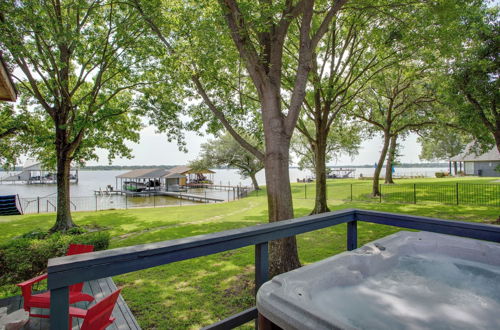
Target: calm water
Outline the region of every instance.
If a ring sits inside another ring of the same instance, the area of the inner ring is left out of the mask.
[[[104,170],[102,171],[79,171],[79,184],[71,184],[71,196],[75,197],[94,196],[94,191],[100,189],[105,190],[107,185],[115,186],[115,177],[128,171],[122,170]],[[14,184],[0,184],[0,195],[17,194],[22,198],[45,197],[52,197],[56,192],[56,188],[54,184],[38,184],[34,185]],[[216,169],[213,179],[215,184],[249,186],[252,182],[248,179],[244,179],[233,169]],[[396,168],[395,173],[396,176],[419,176],[434,177],[434,173],[437,171],[447,170],[442,168]],[[312,176],[309,171],[302,171],[296,168],[290,168],[290,178],[291,182],[295,182],[299,179],[307,178]],[[373,176],[373,168],[356,168],[356,178],[360,175],[369,176]],[[260,171],[257,176],[258,184],[265,184],[265,176],[264,171]],[[226,196],[227,192],[217,192],[216,195],[222,197]],[[0,178],[7,176],[7,172],[0,172]]]
[[[96,196],[93,191],[100,190],[105,190],[107,185],[115,186],[116,182],[115,177],[128,171],[120,170],[105,170],[101,171],[79,171],[79,184],[71,184],[71,211],[82,211],[135,208],[142,207],[158,207],[195,204],[196,202],[170,197],[161,196],[139,197],[129,197],[120,195],[104,196]],[[40,213],[56,211],[56,184],[0,184],[0,195],[16,194],[20,195],[20,204],[24,213]],[[212,178],[215,184],[251,186],[251,180],[242,178],[235,169],[217,169]],[[237,198],[234,191],[220,191],[208,189],[189,189],[188,194],[228,201]],[[435,172],[444,169],[430,168],[405,168],[403,169],[396,169],[395,176],[434,176]],[[311,173],[307,171],[302,171],[296,168],[290,168],[290,178],[292,182],[302,179],[311,177]],[[358,168],[355,173],[355,177],[373,175],[373,168]],[[257,176],[258,184],[265,184],[265,174],[262,170]],[[7,176],[7,172],[0,172],[0,178]]]

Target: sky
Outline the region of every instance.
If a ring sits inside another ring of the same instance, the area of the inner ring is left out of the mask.
[[[128,145],[133,151],[134,158],[130,159],[116,159],[111,163],[114,165],[175,165],[186,164],[190,161],[196,159],[200,151],[200,145],[213,136],[199,136],[195,133],[191,132],[186,132],[186,137],[188,153],[179,151],[175,142],[168,142],[166,135],[162,134],[156,133],[154,127],[148,126],[141,131],[141,139],[138,144],[130,143]],[[379,154],[382,148],[382,140],[379,136],[362,143],[358,156],[352,159],[348,156],[343,156],[335,162],[328,163],[328,165],[359,165],[372,164],[378,160]],[[416,163],[420,162],[418,157],[421,148],[417,141],[417,135],[410,135],[406,140],[402,142],[402,155],[399,160],[405,163]],[[88,165],[108,165],[107,154],[104,150],[99,150],[98,154],[100,158],[98,162],[94,161],[86,163]]]

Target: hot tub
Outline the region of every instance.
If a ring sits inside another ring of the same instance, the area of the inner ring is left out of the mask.
[[[272,322],[285,329],[420,329],[424,328],[441,329],[500,329],[500,244],[426,232],[408,232],[402,231],[373,242],[355,250],[341,254],[275,277],[260,288],[257,297],[258,312]]]

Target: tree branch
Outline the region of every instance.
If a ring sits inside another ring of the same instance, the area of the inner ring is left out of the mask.
[[[207,94],[201,82],[197,76],[192,76],[192,80],[195,84],[198,92],[202,97],[205,103],[209,108],[212,112],[219,120],[228,131],[231,135],[240,145],[246,149],[261,161],[264,161],[265,157],[263,153],[255,147],[249,143],[240,135],[236,132],[223,113],[217,107],[211,100]]]

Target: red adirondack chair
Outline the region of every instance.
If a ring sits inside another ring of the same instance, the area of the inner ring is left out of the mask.
[[[21,288],[24,301],[24,309],[29,312],[31,317],[49,318],[49,315],[31,313],[31,307],[49,309],[50,307],[50,291],[37,294],[32,294],[32,288],[34,284],[47,278],[47,273],[18,284],[16,285]],[[87,294],[82,293],[83,283],[80,283],[70,286],[69,293],[69,303],[72,304],[83,301],[91,302],[95,298]],[[95,246],[89,245],[71,244],[69,247],[66,255],[71,255],[92,252]]]
[[[70,306],[69,313],[69,328],[72,329],[72,321],[73,317],[83,318],[83,323],[80,330],[103,330],[105,329],[114,322],[115,318],[111,317],[111,315],[121,290],[119,289],[95,304],[95,305],[86,310]]]

